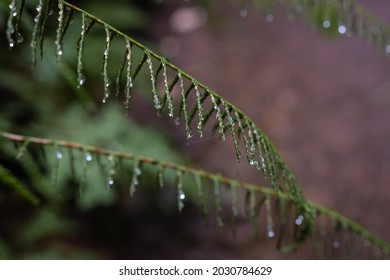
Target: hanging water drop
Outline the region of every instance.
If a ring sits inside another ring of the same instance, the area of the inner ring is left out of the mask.
[[[298,226],[302,225],[302,224],[304,220],[304,216],[300,215],[299,215],[297,219],[295,220],[295,224]]]
[[[83,73],[79,73],[78,78],[78,88],[81,88],[79,87],[85,84],[85,77]]]
[[[390,54],[390,44],[388,44],[385,48],[386,53]]]
[[[273,238],[275,236],[275,232],[271,229],[267,231],[267,234],[268,238]]]
[[[107,182],[109,186],[112,186],[114,183],[114,179],[110,177],[111,178],[108,178]]]
[[[266,15],[266,21],[269,22],[273,22],[274,18],[273,14],[270,13]]]
[[[11,48],[13,48],[15,45],[16,44],[12,41],[10,41],[9,46]]]
[[[93,161],[92,160],[92,155],[88,152],[87,151],[85,158],[87,162]]]
[[[39,4],[36,6],[36,10],[38,13],[41,12],[42,8],[42,6],[43,5]]]
[[[178,197],[177,195],[178,201],[178,211],[181,212],[184,207],[184,200],[186,196],[183,190],[183,173],[181,170],[177,170],[176,181],[177,179],[177,191]]]
[[[184,200],[185,200],[186,196],[184,192],[183,191],[179,193],[179,199]]]
[[[142,170],[138,167],[135,167],[133,171],[137,176],[140,176],[142,174]]]
[[[332,247],[336,249],[339,248],[340,244],[337,240],[335,241],[333,241],[332,246]]]
[[[157,95],[155,95],[154,98],[154,105],[156,109],[161,109],[162,107],[162,103],[161,98]]]
[[[18,44],[23,42],[24,38],[22,34],[20,33],[19,32],[16,36],[16,41]]]
[[[327,19],[325,20],[324,20],[322,24],[323,28],[327,29],[331,27],[331,21]]]
[[[56,53],[58,57],[58,60],[63,54],[63,48],[61,44],[58,44],[57,47]]]
[[[267,226],[267,234],[268,238],[273,238],[275,235],[273,228],[272,212],[271,199],[269,195],[270,194],[266,194],[265,201],[266,212]]]
[[[63,158],[63,155],[61,151],[57,151],[56,153],[56,157],[59,161],[60,160]]]
[[[248,10],[244,8],[243,7],[240,11],[240,16],[242,17],[246,17],[248,14]]]
[[[140,165],[141,163],[137,158],[134,162],[133,167],[132,179],[129,191],[131,197],[132,196],[133,196],[137,186],[139,185],[139,177],[141,174],[142,173]]]
[[[344,25],[339,25],[338,30],[339,33],[342,34],[346,34],[347,30],[346,26]]]

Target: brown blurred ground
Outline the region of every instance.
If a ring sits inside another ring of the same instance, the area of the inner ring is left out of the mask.
[[[241,19],[238,7],[216,4],[211,8],[217,12],[209,15],[208,24],[189,32],[179,33],[172,30],[169,19],[176,6],[156,20],[156,33],[161,41],[166,36],[174,39],[178,52],[172,59],[176,64],[210,87],[244,111],[260,126],[275,144],[299,180],[307,197],[314,201],[333,208],[362,224],[390,242],[390,191],[389,187],[390,177],[390,123],[390,64],[388,59],[367,43],[355,38],[340,37],[334,38],[310,30],[309,26],[301,21],[288,21],[283,12],[277,11],[273,23],[267,23],[262,13],[250,9],[247,17]],[[231,143],[221,144],[215,137],[198,142],[190,143],[184,148],[201,167],[249,182],[259,183],[261,175],[244,164],[237,165]],[[218,247],[217,240],[231,247],[225,252],[213,252],[209,258],[291,258],[295,255],[279,255],[269,248],[270,244],[255,246],[251,240],[233,240],[229,237],[205,231],[198,234],[206,240],[202,247]],[[390,21],[390,5],[388,1],[362,1],[385,19]],[[207,250],[198,249],[204,253],[198,256],[195,252],[188,252],[188,258],[207,257]],[[182,5],[192,6],[191,2]]]

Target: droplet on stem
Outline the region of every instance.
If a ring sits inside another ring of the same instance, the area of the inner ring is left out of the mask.
[[[92,161],[92,156],[88,151],[86,154],[85,160],[86,158],[87,163],[88,162]]]
[[[59,161],[60,160],[63,158],[63,155],[61,151],[57,151],[56,153],[56,157]]]

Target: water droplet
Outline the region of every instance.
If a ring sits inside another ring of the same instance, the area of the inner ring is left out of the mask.
[[[40,15],[36,15],[38,16],[34,17],[34,21],[36,24],[39,20],[40,18]]]
[[[249,164],[253,166],[255,163],[255,161],[252,157],[249,162]]]
[[[13,2],[9,4],[9,9],[12,10],[16,9],[15,3],[13,0]]]
[[[386,53],[390,54],[390,44],[388,44],[385,48]]]
[[[162,104],[161,99],[158,95],[155,95],[154,98],[154,105],[156,109],[160,109],[162,108]]]
[[[248,13],[247,9],[244,8],[240,10],[240,15],[241,17],[245,17],[249,14]]]
[[[140,176],[142,172],[142,171],[139,167],[135,167],[137,168],[134,168],[134,173],[138,176]]]
[[[77,86],[79,87],[85,84],[85,76],[81,73],[79,73],[78,82],[79,85]]]
[[[87,162],[93,161],[92,160],[92,156],[89,152],[87,153],[85,158]]]
[[[273,22],[274,18],[273,14],[267,14],[266,17],[266,21],[269,22]]]
[[[340,25],[338,28],[338,32],[341,34],[345,34],[347,31],[347,29],[345,25]]]
[[[14,42],[11,41],[9,44],[9,47],[12,48],[15,46]]]
[[[58,44],[60,45],[57,45],[57,54],[58,56],[62,56],[63,54],[63,49],[62,45]]]
[[[275,236],[275,232],[273,230],[269,230],[267,233],[268,238],[273,238]]]
[[[57,159],[60,160],[63,158],[63,155],[61,151],[57,151],[56,154]]]
[[[186,196],[184,192],[182,190],[179,194],[179,198],[182,200],[185,200]]]
[[[112,186],[114,184],[114,180],[112,178],[108,178],[108,181],[107,182],[109,186]]]
[[[327,20],[327,19],[323,21],[322,26],[327,29],[328,28],[332,27],[331,26],[331,24],[330,20]]]
[[[14,17],[18,16],[17,15],[17,12],[13,12],[12,15]]]
[[[39,12],[42,10],[42,5],[40,4],[39,3],[36,7],[36,11]]]
[[[302,12],[303,10],[303,6],[300,4],[296,4],[295,9],[298,13]]]
[[[180,119],[179,118],[175,118],[174,122],[175,122],[176,125],[180,125]]]
[[[302,215],[299,215],[297,219],[295,220],[295,224],[299,226],[300,225],[302,225],[304,218]]]
[[[109,52],[109,50],[110,49],[106,48],[104,50],[104,56],[108,56]]]
[[[22,43],[24,39],[23,35],[20,33],[18,33],[16,38],[17,42],[18,43]]]
[[[340,244],[338,241],[333,241],[332,245],[334,249],[335,247],[336,249],[339,248]]]

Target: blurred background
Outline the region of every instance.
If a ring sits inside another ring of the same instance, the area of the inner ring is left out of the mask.
[[[302,20],[289,18],[281,7],[267,12],[254,9],[244,1],[182,1],[113,1],[108,9],[105,1],[71,1],[76,5],[104,20],[162,55],[247,113],[271,139],[297,177],[308,199],[332,208],[363,225],[390,242],[390,188],[390,131],[388,123],[390,116],[390,64],[384,53],[376,50],[372,45],[357,38],[336,35],[320,28],[316,30]],[[167,187],[161,192],[155,185],[155,178],[144,171],[140,190],[130,200],[127,190],[129,177],[114,178],[118,191],[105,192],[106,181],[97,169],[89,171],[86,183],[91,191],[80,199],[75,199],[77,180],[71,177],[66,167],[58,170],[58,189],[50,188],[52,171],[44,160],[35,158],[40,164],[40,170],[34,170],[31,156],[27,155],[22,163],[15,159],[18,150],[3,141],[0,146],[0,163],[29,187],[42,196],[47,205],[37,208],[29,205],[0,182],[0,258],[9,259],[293,259],[314,257],[309,246],[302,246],[294,253],[282,254],[275,251],[275,242],[264,237],[254,240],[250,223],[240,214],[237,236],[233,239],[229,225],[219,232],[213,224],[205,226],[199,207],[189,201],[180,215],[177,211],[173,175],[167,177]],[[75,18],[64,38],[64,56],[58,67],[54,53],[55,24],[48,28],[44,48],[44,57],[32,71],[30,44],[36,1],[28,1],[21,29],[25,41],[10,51],[5,34],[9,9],[8,1],[2,0],[0,8],[1,47],[0,58],[0,130],[27,135],[73,141],[119,151],[133,153],[197,167],[247,182],[266,185],[262,175],[244,162],[237,164],[231,140],[221,143],[217,136],[187,140],[182,125],[178,126],[166,116],[157,117],[147,87],[149,79],[146,72],[137,80],[127,118],[120,100],[115,100],[113,89],[106,105],[102,103],[103,84],[100,70],[105,40],[104,31],[92,29],[86,40],[84,60],[85,87],[78,89],[76,71],[77,59],[76,42],[80,33],[80,18]],[[383,0],[359,1],[386,21],[390,22],[390,2]],[[109,57],[123,57],[124,49],[113,43]],[[48,156],[48,162],[54,162],[54,156]],[[42,179],[43,172],[50,180]],[[37,154],[32,146],[30,153]]]

